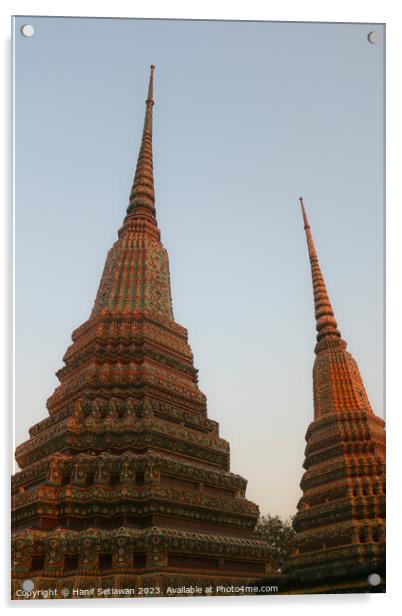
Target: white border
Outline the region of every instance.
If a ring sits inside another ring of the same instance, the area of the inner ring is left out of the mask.
[[[2,551],[0,578],[1,582],[0,602],[6,607],[21,610],[61,609],[73,607],[75,612],[87,609],[134,609],[138,611],[161,608],[168,612],[182,608],[196,610],[245,610],[272,609],[288,612],[295,609],[302,614],[320,609],[329,614],[341,610],[349,613],[360,609],[367,615],[377,613],[382,604],[398,601],[399,556],[402,552],[400,524],[401,512],[396,509],[399,495],[397,449],[401,435],[400,426],[402,409],[397,404],[398,387],[400,382],[401,344],[400,322],[402,315],[401,282],[401,243],[402,225],[400,159],[402,98],[400,82],[401,34],[401,19],[397,1],[389,0],[339,0],[335,3],[316,0],[281,0],[274,4],[268,1],[246,0],[189,2],[173,0],[140,2],[123,0],[89,2],[91,0],[59,0],[13,1],[3,0],[0,6],[0,23],[4,54],[1,66],[3,91],[2,134],[9,136],[0,152],[4,163],[0,166],[3,191],[0,228],[2,232],[1,289],[4,298],[0,310],[1,321],[0,391],[4,392],[2,409],[5,422],[1,435],[5,459],[10,461],[11,419],[7,422],[12,391],[11,374],[11,251],[11,180],[10,127],[11,115],[10,92],[10,15],[31,15],[203,19],[231,19],[248,20],[358,22],[386,23],[387,37],[387,218],[386,222],[387,244],[387,308],[387,428],[388,454],[388,534],[388,556],[387,595],[271,597],[148,600],[143,602],[116,600],[61,602],[57,605],[52,601],[28,602],[23,605],[9,602],[9,554],[7,550]],[[9,544],[9,473],[12,467],[9,462],[2,477],[4,489],[2,514],[4,546]]]

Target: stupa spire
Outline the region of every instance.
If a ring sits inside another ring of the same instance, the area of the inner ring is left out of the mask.
[[[154,65],[151,65],[146,103],[146,107],[142,139],[132,188],[129,200],[129,205],[127,211],[128,214],[138,209],[150,211],[153,216],[155,216],[155,200],[153,170],[152,126],[153,120],[153,107],[154,103],[153,96],[153,91]]]
[[[341,342],[341,335],[338,329],[333,310],[328,294],[323,276],[320,268],[312,235],[302,197],[299,198],[301,207],[305,230],[311,269],[314,298],[314,302],[317,336],[317,343],[324,339]],[[317,345],[316,352],[318,352],[323,345]],[[342,347],[347,345],[342,341]]]

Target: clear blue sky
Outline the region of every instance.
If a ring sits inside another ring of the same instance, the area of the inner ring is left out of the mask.
[[[259,504],[262,513],[294,514],[300,494],[305,432],[313,416],[312,377],[315,337],[310,272],[298,198],[304,196],[318,254],[341,331],[358,363],[374,412],[383,417],[384,155],[384,28],[380,25],[89,19],[20,17],[15,19],[15,168],[16,382],[15,443],[26,440],[29,426],[48,415],[44,404],[58,383],[54,373],[60,368],[72,331],[89,317],[107,252],[124,217],[141,137],[149,64],[155,63],[154,158],[157,215],[164,245],[169,253],[175,321],[187,327],[202,390],[208,397],[208,416],[220,422],[221,436],[231,443],[231,469],[249,479],[247,496]],[[19,27],[28,22],[36,28],[32,39],[20,36]],[[380,43],[372,46],[366,39],[371,29],[380,33]]]

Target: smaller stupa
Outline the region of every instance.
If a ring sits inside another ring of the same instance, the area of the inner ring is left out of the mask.
[[[337,592],[369,592],[385,590],[385,442],[384,421],[373,413],[356,362],[347,350],[337,325],[321,271],[302,198],[300,198],[312,274],[317,335],[316,356],[313,372],[314,394],[314,420],[307,429],[304,467],[305,471],[301,483],[303,492],[294,521],[294,528],[296,532],[295,550],[285,569],[292,592],[332,593]]]

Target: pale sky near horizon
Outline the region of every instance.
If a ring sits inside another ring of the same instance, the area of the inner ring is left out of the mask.
[[[310,270],[298,197],[304,197],[319,258],[341,332],[359,366],[374,412],[383,417],[384,391],[384,30],[383,25],[349,24],[100,19],[17,17],[15,21],[15,241],[16,445],[28,438],[28,427],[47,416],[45,404],[57,384],[56,376],[73,330],[89,317],[106,256],[125,214],[142,131],[149,64],[155,63],[154,158],[157,215],[163,242],[169,253],[174,315],[177,322],[188,328],[201,388],[208,398],[208,416],[220,422],[220,434],[231,444],[231,470],[248,479],[247,497],[259,504],[262,513],[294,514],[300,494],[305,433],[313,415],[312,382],[315,336]],[[19,27],[30,22],[36,30],[32,38],[21,37]],[[379,32],[380,41],[373,46],[366,38],[371,29]]]

